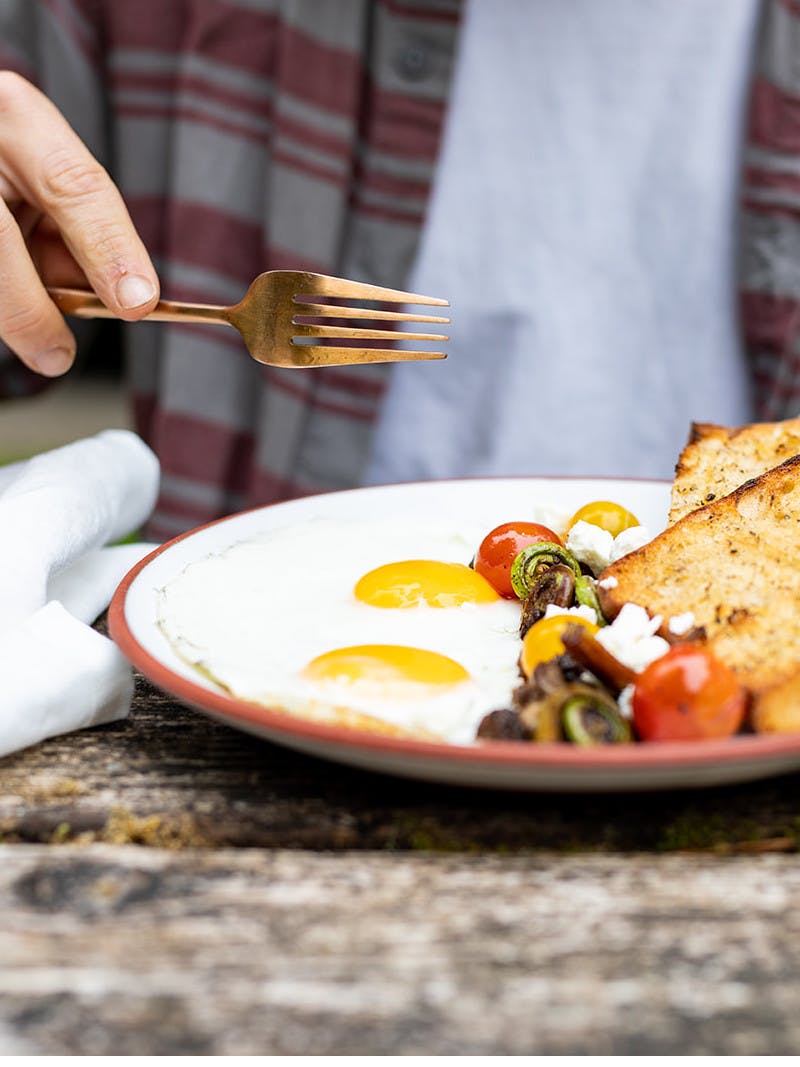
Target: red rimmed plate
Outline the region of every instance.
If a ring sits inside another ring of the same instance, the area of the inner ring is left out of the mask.
[[[311,722],[235,698],[185,664],[174,652],[157,625],[156,592],[187,565],[265,531],[321,517],[354,521],[388,517],[451,518],[478,522],[487,528],[525,514],[527,504],[550,504],[570,512],[590,500],[609,499],[624,505],[654,532],[663,526],[668,504],[669,484],[655,481],[571,478],[488,478],[406,484],[326,494],[248,511],[213,523],[172,540],[141,561],[123,580],[109,608],[109,625],[112,636],[128,659],[152,682],[187,705],[245,732],[316,756],[374,771],[456,785],[528,791],[627,791],[699,787],[749,781],[800,769],[800,736],[744,736],[706,742],[635,744],[588,750],[564,744],[486,743],[462,746],[379,736],[363,731]]]

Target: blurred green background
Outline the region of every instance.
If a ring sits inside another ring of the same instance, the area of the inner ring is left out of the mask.
[[[0,401],[0,464],[15,461],[96,433],[106,428],[130,428],[132,424],[124,388],[121,352],[121,331],[117,322],[103,322],[94,332],[89,343],[79,346],[79,354],[73,369],[38,396]]]

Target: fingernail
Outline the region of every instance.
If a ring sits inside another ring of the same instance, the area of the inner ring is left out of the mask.
[[[39,353],[34,360],[35,368],[42,374],[49,377],[59,376],[69,369],[73,361],[73,354],[69,349],[62,347],[55,347]]]
[[[125,275],[117,282],[116,292],[119,303],[124,309],[133,309],[141,306],[151,301],[156,294],[156,289],[151,281],[142,276],[132,275]]]

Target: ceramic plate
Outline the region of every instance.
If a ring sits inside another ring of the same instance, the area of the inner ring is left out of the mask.
[[[532,791],[614,791],[688,788],[747,781],[800,769],[800,736],[743,736],[707,742],[634,744],[587,750],[570,745],[494,742],[463,746],[383,737],[352,729],[310,722],[236,699],[178,659],[156,623],[156,591],[190,563],[264,531],[321,517],[351,520],[393,517],[458,518],[477,521],[488,530],[501,522],[524,517],[526,501],[552,504],[571,512],[590,500],[611,499],[630,509],[654,532],[663,527],[668,507],[669,485],[654,481],[594,479],[490,478],[398,485],[326,494],[248,511],[207,525],[169,542],[144,559],[124,578],[108,611],[111,634],[130,661],[157,686],[199,711],[258,737],[320,757],[374,771],[456,785]]]

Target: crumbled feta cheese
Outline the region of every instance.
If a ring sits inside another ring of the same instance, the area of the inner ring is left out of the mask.
[[[644,608],[628,602],[622,608],[619,614],[611,624],[598,631],[596,638],[615,658],[636,672],[641,671],[653,661],[665,654],[669,647],[667,641],[655,633],[662,623],[662,616],[650,618]]]
[[[605,589],[612,589],[618,587],[618,580],[614,575],[610,575],[597,582],[597,587]]]
[[[668,626],[669,632],[677,636],[681,636],[693,628],[695,624],[695,616],[693,612],[688,611],[682,614],[670,617],[668,621]]]
[[[610,533],[595,525],[580,520],[570,529],[566,547],[580,563],[584,564],[596,575],[605,569],[611,560],[611,556],[614,540]]]
[[[568,608],[563,608],[553,604],[547,604],[543,618],[548,618],[553,616],[570,615],[575,615],[583,618],[595,625],[597,624],[597,614],[595,610],[587,605],[580,605]]]
[[[596,575],[600,574],[607,566],[650,541],[651,536],[647,528],[643,526],[632,527],[623,531],[615,538],[607,531],[598,526],[580,520],[570,529],[566,546],[579,562],[584,564]]]
[[[618,695],[617,702],[622,717],[630,721],[633,717],[633,710],[632,703],[634,688],[632,684],[623,688]]]
[[[526,515],[531,521],[544,525],[555,532],[560,533],[565,530],[572,514],[551,502],[544,502],[536,501],[526,509]]]
[[[613,541],[610,557],[610,562],[614,562],[623,556],[641,547],[652,539],[649,530],[644,526],[640,525],[623,530]]]

